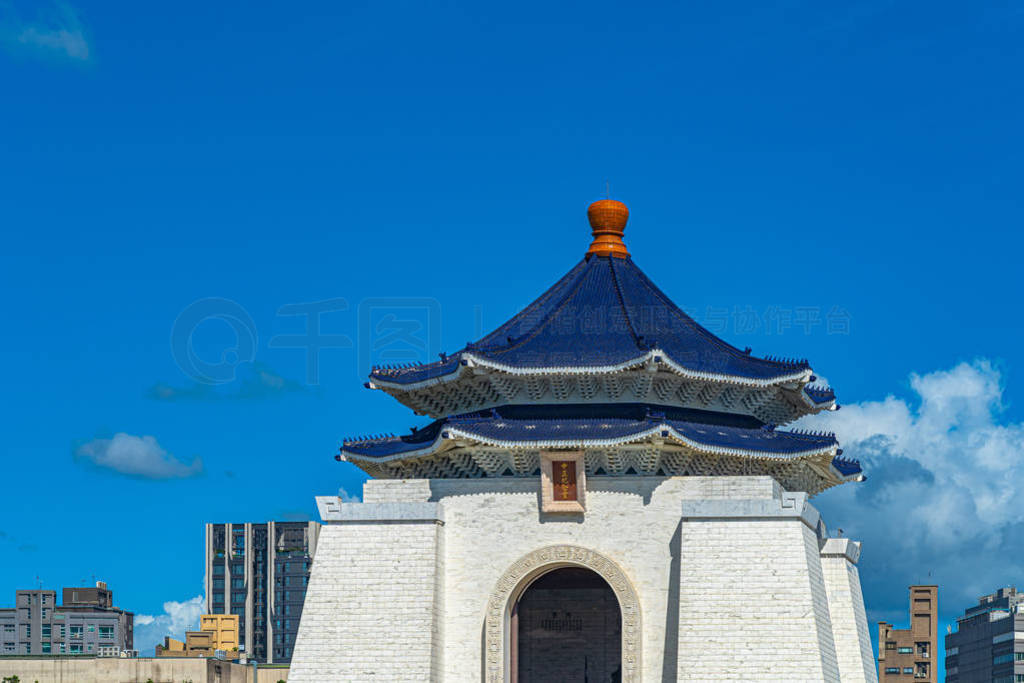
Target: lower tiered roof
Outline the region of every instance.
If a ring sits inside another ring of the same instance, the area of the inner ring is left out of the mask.
[[[797,484],[811,494],[845,481],[862,478],[859,462],[844,459],[833,434],[777,430],[747,416],[642,404],[580,405],[511,405],[444,418],[404,436],[383,436],[346,440],[339,456],[377,477],[496,476],[528,476],[535,475],[532,455],[551,449],[581,449],[588,452],[588,474],[651,474],[674,475],[715,473],[730,474],[771,474],[784,483]],[[619,465],[635,459],[633,467]]]

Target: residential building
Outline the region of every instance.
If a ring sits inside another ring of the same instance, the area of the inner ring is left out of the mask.
[[[908,680],[911,675],[916,683],[936,683],[937,675],[934,662],[937,650],[937,585],[914,585],[909,587],[909,606],[910,628],[897,630],[891,623],[878,622],[878,676],[880,683]]]
[[[214,640],[214,633],[210,631],[190,631],[186,632],[186,644],[187,656],[209,657],[213,657],[215,653]]]
[[[240,651],[260,663],[281,663],[290,661],[304,602],[309,575],[316,549],[320,525],[315,522],[270,522],[262,523],[206,524],[205,554],[207,613],[212,614],[235,614],[239,619],[237,635]]]
[[[63,590],[64,602],[58,607],[55,590],[16,590],[15,608],[0,609],[0,655],[74,654],[108,656],[117,656],[133,648],[133,613],[114,607],[111,593],[104,582],[97,582],[96,588],[67,588]]]
[[[945,636],[946,672],[946,683],[1015,683],[1024,682],[1024,594],[1018,593],[1014,587],[1004,587],[991,594],[980,597],[977,605],[966,609],[963,616],[957,619],[957,630]]]
[[[216,648],[213,647],[214,633],[209,631],[187,631],[185,635],[186,639],[184,642],[167,636],[164,637],[164,644],[155,646],[155,656],[159,658],[174,657],[214,657]]]
[[[238,638],[239,630],[239,614],[203,614],[200,618],[200,631],[213,633],[213,650],[222,650],[227,654],[238,650],[239,642]]]

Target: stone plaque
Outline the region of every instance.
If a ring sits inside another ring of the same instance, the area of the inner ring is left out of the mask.
[[[551,513],[583,513],[585,508],[586,481],[584,451],[550,451],[541,453],[541,496],[542,512]]]

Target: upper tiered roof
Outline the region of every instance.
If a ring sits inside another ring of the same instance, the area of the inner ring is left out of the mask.
[[[528,391],[518,392],[522,401],[606,402],[610,397],[584,386],[594,378],[643,370],[653,378],[674,379],[676,385],[688,382],[695,393],[713,384],[712,393],[721,393],[730,387],[744,389],[748,405],[737,395],[735,407],[716,405],[717,396],[701,404],[676,394],[657,397],[656,402],[705,409],[739,410],[771,422],[784,423],[806,414],[834,407],[836,398],[829,388],[809,386],[815,380],[807,360],[756,357],[721,340],[676,306],[634,263],[621,240],[629,210],[620,202],[605,200],[593,203],[588,212],[595,239],[583,260],[529,306],[493,332],[456,353],[429,364],[373,368],[369,385],[386,391],[419,412],[436,417],[513,402],[515,387],[530,378],[573,386],[550,387],[548,396],[534,396]],[[647,401],[654,397],[627,393],[621,400]],[[461,387],[442,386],[454,382]],[[496,375],[483,381],[483,375]]]

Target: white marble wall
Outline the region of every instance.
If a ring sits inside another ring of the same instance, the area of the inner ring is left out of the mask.
[[[877,669],[869,634],[857,563],[860,553],[860,543],[843,538],[826,540],[821,550],[821,560],[832,620],[832,626],[842,683],[877,683]]]
[[[443,600],[442,590],[443,525],[429,519],[400,522],[369,519],[325,525],[321,530],[288,678],[292,682],[324,683],[330,681],[406,681],[413,683],[442,680]]]
[[[585,515],[548,515],[539,511],[538,479],[368,481],[362,503],[342,504],[336,499],[319,499],[324,522],[292,663],[290,681],[440,680],[457,683],[481,680],[484,674],[484,626],[487,604],[500,578],[517,560],[544,546],[567,544],[593,550],[619,565],[638,596],[641,616],[640,670],[643,681],[771,680],[804,681],[840,680],[834,633],[858,633],[838,648],[861,647],[859,627],[837,629],[830,619],[829,594],[819,551],[817,513],[802,494],[787,494],[769,477],[642,477],[590,478]],[[852,592],[842,618],[856,617]]]

